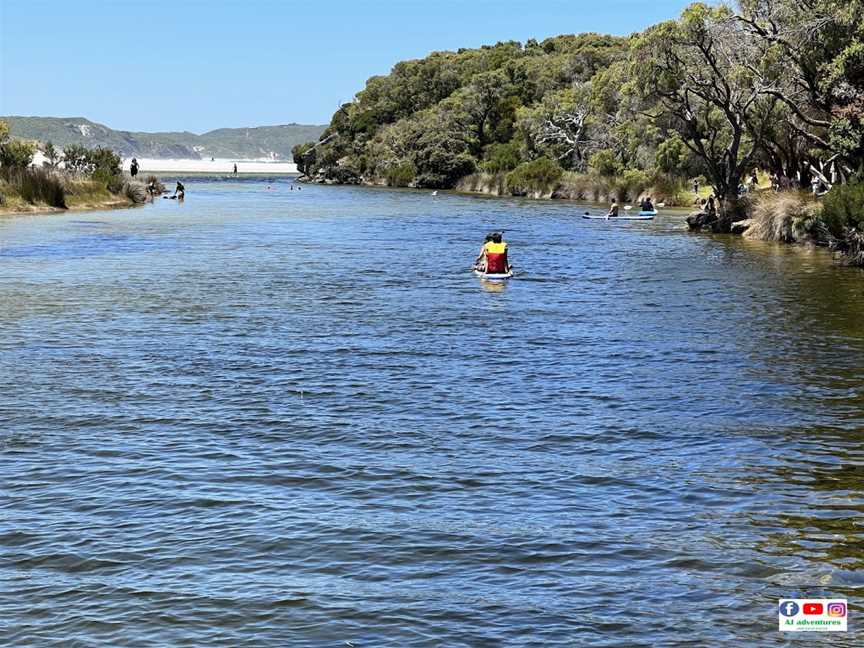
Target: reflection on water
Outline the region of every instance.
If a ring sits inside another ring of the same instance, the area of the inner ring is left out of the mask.
[[[124,645],[144,637],[155,645],[436,645],[755,646],[780,644],[774,606],[781,595],[847,596],[853,609],[849,634],[806,637],[808,643],[857,646],[862,579],[862,376],[864,275],[836,265],[828,254],[730,238],[688,235],[677,216],[627,224],[583,220],[576,205],[337,187],[290,188],[288,180],[189,179],[186,204],[161,200],[143,209],[71,216],[28,216],[0,221],[0,440],[4,493],[0,531],[0,634],[4,645]],[[466,269],[487,231],[504,228],[521,273],[509,282],[485,282]]]

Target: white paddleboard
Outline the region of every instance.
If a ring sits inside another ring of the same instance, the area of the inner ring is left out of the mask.
[[[512,271],[505,273],[489,274],[478,270],[474,270],[474,273],[479,277],[486,280],[493,281],[497,281],[506,280],[513,277]]]
[[[651,212],[641,213],[641,212],[637,215],[630,215],[611,217],[604,215],[595,215],[583,214],[582,218],[587,219],[600,220],[619,221],[648,220],[652,220],[656,214],[656,212]]]

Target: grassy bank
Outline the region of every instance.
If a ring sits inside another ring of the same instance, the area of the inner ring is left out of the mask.
[[[804,191],[764,191],[749,197],[747,207],[748,218],[733,224],[733,232],[741,234],[747,239],[823,247],[835,252],[837,258],[845,264],[864,267],[864,236],[861,232],[864,219],[860,205],[864,199],[864,185],[853,183],[849,185],[835,187],[829,194],[820,199]]]
[[[103,179],[56,170],[25,168],[21,169],[0,169],[0,215],[23,213],[52,212],[70,210],[103,209],[129,207],[144,203],[147,198],[145,183],[121,177]]]

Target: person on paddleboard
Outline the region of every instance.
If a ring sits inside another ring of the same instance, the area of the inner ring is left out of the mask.
[[[619,217],[619,208],[617,200],[613,199],[609,212],[607,214],[607,218],[615,217]]]
[[[478,255],[475,260],[474,265],[474,269],[482,272],[486,272],[486,244],[492,241],[492,234],[487,234],[481,247]]]
[[[650,196],[643,199],[640,204],[640,210],[643,212],[651,212],[655,211],[655,209],[651,198]]]
[[[495,232],[491,234],[491,240],[485,243],[483,247],[485,262],[485,274],[505,274],[509,272],[510,268],[507,245],[504,241],[501,233]]]

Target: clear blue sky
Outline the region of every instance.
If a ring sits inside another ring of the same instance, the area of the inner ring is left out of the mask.
[[[678,15],[688,0],[350,0],[136,0],[0,0],[0,114],[59,116],[83,116],[121,130],[187,130],[199,133],[213,128],[288,123],[327,123],[339,102],[349,100],[371,75],[384,74],[399,60],[422,57],[432,51],[493,44],[501,40],[520,40],[589,31],[624,35]]]

